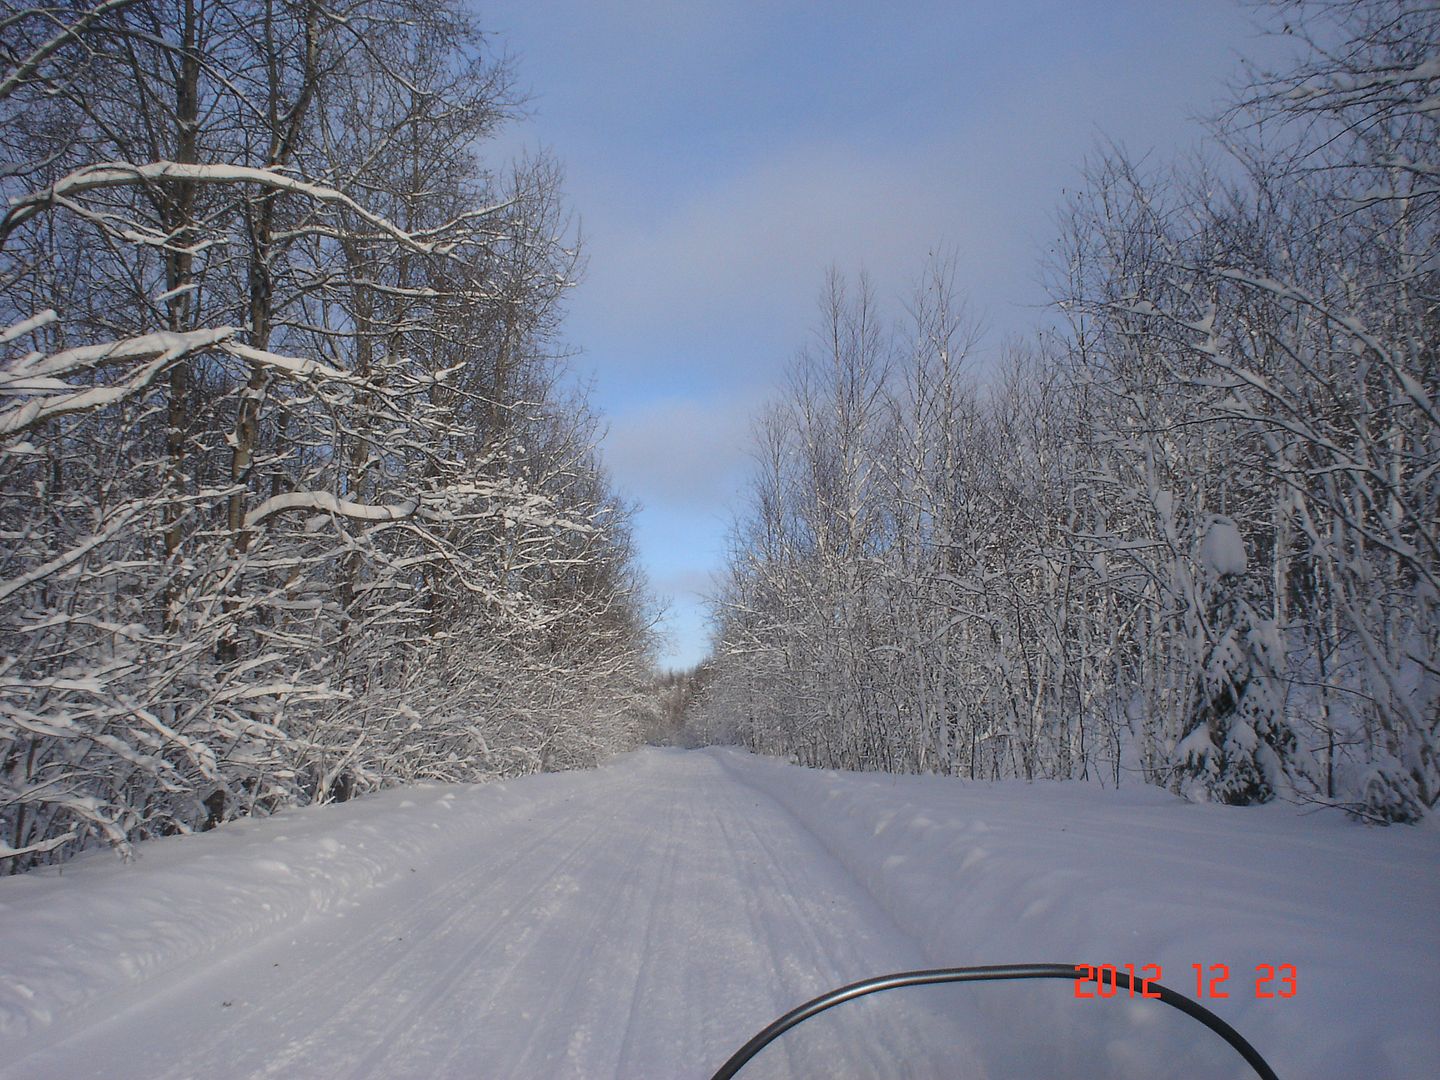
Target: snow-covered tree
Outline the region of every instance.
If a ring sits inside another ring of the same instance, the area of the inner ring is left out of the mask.
[[[564,214],[558,165],[545,158],[488,171],[474,151],[516,107],[509,69],[458,4],[393,0],[222,2],[204,0],[7,7],[0,89],[5,213],[0,219],[0,491],[0,842],[11,870],[103,838],[117,845],[299,800],[335,798],[401,779],[476,777],[587,762],[635,737],[631,707],[648,675],[649,623],[624,511],[607,488],[586,403],[565,390],[556,329],[578,257]]]
[[[994,776],[1096,776],[1118,784],[1125,775],[1235,804],[1285,795],[1337,803],[1372,821],[1415,821],[1440,799],[1440,384],[1437,255],[1440,15],[1418,0],[1276,0],[1274,12],[1303,53],[1286,71],[1248,73],[1234,109],[1217,125],[1210,160],[1143,169],[1112,148],[1098,155],[1068,210],[1055,290],[1068,332],[1018,349],[984,389],[961,380],[952,288],[935,272],[911,308],[913,349],[877,363],[837,348],[831,370],[809,358],[761,431],[755,486],[737,524],[728,578],[717,599],[714,674],[696,710],[710,730],[818,763]],[[872,299],[846,315],[876,325]]]

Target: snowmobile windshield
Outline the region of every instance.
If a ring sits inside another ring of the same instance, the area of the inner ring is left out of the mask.
[[[1257,1050],[1220,1015],[1188,996],[1124,968],[1037,964],[955,968],[904,972],[864,980],[825,993],[786,1012],[758,1032],[713,1075],[715,1080],[826,1076],[988,1078],[1051,1076],[1075,1078],[1259,1078],[1274,1080],[1275,1073]]]

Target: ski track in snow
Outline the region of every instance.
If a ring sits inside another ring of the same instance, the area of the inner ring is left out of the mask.
[[[42,1048],[27,1054],[24,1040],[0,1053],[2,1077],[475,1077],[706,1076],[752,1033],[797,1002],[847,980],[918,964],[922,954],[838,865],[768,797],[738,783],[710,756],[650,753],[618,767],[563,777],[574,793],[473,838],[456,859],[390,883],[274,932],[216,961],[157,975],[73,1010],[36,1036]],[[935,1038],[933,1010],[906,1017],[863,1016],[853,1043],[830,1065],[877,1075],[904,1042],[922,1046],[918,1075],[945,1075],[964,1052],[961,1031]],[[756,1063],[755,1077],[790,1075],[783,1046]],[[827,1067],[818,1048],[798,1068]]]
[[[1360,971],[1348,992],[1393,997],[1359,1002],[1337,1036],[1312,1037],[1346,989],[1325,984],[1321,956],[1431,957],[1437,944],[1436,830],[1365,832],[1354,826],[1182,805],[1155,791],[1101,792],[1076,785],[963,785],[936,779],[859,777],[795,770],[733,753],[644,750],[597,770],[499,785],[414,788],[144,846],[131,866],[92,857],[0,887],[0,1078],[477,1077],[705,1077],[766,1022],[809,997],[856,978],[908,968],[983,962],[1161,961],[1179,970],[1185,947],[1209,948],[1215,961],[1262,955],[1301,960],[1302,995],[1292,1002],[1237,1000],[1220,1007],[1286,1076],[1412,1076],[1403,1063],[1434,1060],[1440,984],[1399,970],[1400,990],[1374,990]],[[1155,1003],[1075,1002],[1069,983],[893,992],[840,1007],[771,1045],[742,1075],[747,1080],[796,1076],[1247,1076],[1210,1033]],[[1376,906],[1360,913],[1327,875],[1372,875]],[[1128,892],[1097,890],[1127,866],[1160,877]],[[1164,981],[1189,992],[1186,971]]]

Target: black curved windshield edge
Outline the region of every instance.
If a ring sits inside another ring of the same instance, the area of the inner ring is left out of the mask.
[[[870,994],[902,987],[955,982],[978,982],[1035,979],[1063,979],[1074,981],[1083,977],[1084,965],[1042,964],[961,967],[901,972],[867,979],[838,988],[802,1004],[774,1021],[747,1042],[714,1074],[712,1080],[730,1080],[764,1047],[795,1026],[837,1005]],[[1274,1071],[1254,1047],[1224,1020],[1189,997],[1153,981],[1144,981],[1139,985],[1129,972],[1116,972],[1116,985],[1131,991],[1132,997],[1137,990],[1187,1014],[1215,1032],[1240,1054],[1262,1080],[1279,1080]]]

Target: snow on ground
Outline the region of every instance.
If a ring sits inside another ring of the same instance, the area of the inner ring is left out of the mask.
[[[1335,813],[1305,814],[1285,805],[1244,808],[1189,804],[1148,786],[1107,791],[1079,784],[961,784],[938,778],[840,775],[727,757],[720,760],[789,809],[924,951],[931,965],[1048,961],[1162,966],[1165,985],[1195,996],[1195,964],[1228,966],[1227,1000],[1203,1002],[1244,1033],[1283,1077],[1428,1077],[1440,1056],[1440,830],[1425,828],[1366,829]],[[1083,1047],[1097,1001],[1074,1001],[1056,1012],[1048,1029],[1062,1045]],[[1256,997],[1259,964],[1294,966],[1298,988],[1290,999]],[[1022,1043],[993,1055],[1023,1074],[1035,1047]],[[1133,1008],[1138,1025],[1171,1018],[1148,1001]],[[992,1020],[1006,1017],[999,1007],[986,1010]]]
[[[1079,785],[967,784],[933,778],[843,775],[798,769],[732,752],[645,750],[590,772],[537,777],[504,785],[417,787],[145,845],[130,865],[96,853],[56,869],[0,881],[0,1077],[705,1077],[765,1022],[811,995],[863,976],[914,967],[1013,962],[1160,964],[1169,986],[1194,994],[1194,963],[1229,965],[1228,998],[1207,1003],[1249,1037],[1283,1077],[1427,1077],[1440,1054],[1440,829],[1371,829],[1282,806],[1242,810],[1185,804],[1149,788],[1108,791]],[[804,1025],[760,1056],[741,1076],[1248,1076],[1245,1066],[1213,1034],[1157,1002],[1077,1000],[1070,982],[899,990],[843,1006]],[[1255,965],[1295,966],[1294,998],[1256,999]]]

